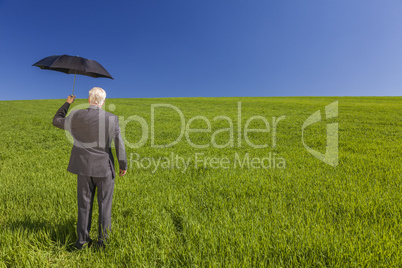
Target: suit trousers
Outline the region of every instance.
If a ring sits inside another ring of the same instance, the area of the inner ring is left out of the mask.
[[[105,243],[111,230],[111,215],[112,201],[114,186],[114,178],[111,174],[103,178],[77,175],[77,193],[78,209],[77,232],[76,248],[82,248],[84,244],[91,242],[89,235],[91,227],[91,223],[93,203],[96,189],[97,189],[97,198],[99,210],[98,227],[98,243]]]

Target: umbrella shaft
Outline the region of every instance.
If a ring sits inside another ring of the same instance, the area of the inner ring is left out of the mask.
[[[76,77],[76,73],[75,71],[74,79],[73,88],[72,95],[74,95],[75,81]]]

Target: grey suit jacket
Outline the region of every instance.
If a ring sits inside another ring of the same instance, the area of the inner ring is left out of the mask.
[[[57,112],[53,119],[53,125],[59,128],[64,129],[69,131],[74,139],[74,144],[71,153],[69,164],[67,170],[75,174],[79,175],[95,177],[107,177],[111,174],[114,178],[115,176],[113,155],[111,150],[112,144],[114,140],[115,147],[120,169],[127,170],[127,158],[124,143],[121,136],[118,117],[110,113],[105,111],[99,107],[91,105],[87,110],[74,110],[66,117],[70,105],[67,101]]]

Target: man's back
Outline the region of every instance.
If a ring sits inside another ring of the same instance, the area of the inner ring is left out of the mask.
[[[113,177],[115,177],[114,166],[114,160],[111,148],[113,140],[114,141],[117,155],[120,167],[126,168],[127,163],[124,145],[120,132],[118,121],[118,117],[110,113],[106,112],[99,107],[92,105],[86,110],[73,110],[70,115],[64,119],[62,115],[68,108],[63,105],[56,114],[53,121],[54,125],[60,128],[68,130],[74,138],[74,145],[72,149],[69,164],[67,170],[75,174],[96,177],[103,177],[107,176],[112,172]]]

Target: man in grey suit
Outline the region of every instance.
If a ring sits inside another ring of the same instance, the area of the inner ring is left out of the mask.
[[[111,210],[115,176],[114,161],[113,155],[111,150],[112,142],[114,142],[120,170],[118,175],[125,176],[127,168],[127,159],[124,144],[120,132],[118,117],[103,110],[102,107],[106,97],[106,93],[102,88],[94,87],[89,92],[89,96],[88,100],[90,104],[89,108],[85,110],[74,110],[66,117],[70,104],[74,102],[75,96],[69,96],[64,104],[57,112],[53,119],[53,125],[62,129],[68,130],[72,135],[74,142],[69,163],[67,170],[77,175],[77,191],[78,209],[77,232],[78,238],[75,245],[79,249],[87,246],[91,246],[92,242],[89,236],[91,225],[92,210],[95,191],[97,187],[97,197],[99,209],[98,244],[101,247],[105,247],[105,243],[111,228]]]

